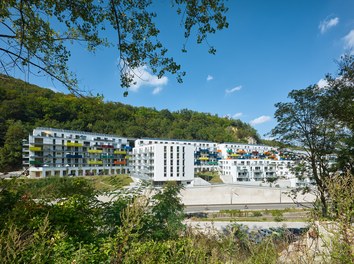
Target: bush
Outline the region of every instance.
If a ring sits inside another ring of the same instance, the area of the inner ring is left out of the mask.
[[[255,217],[261,217],[263,215],[262,212],[258,211],[254,211],[253,213],[252,211],[252,215]]]

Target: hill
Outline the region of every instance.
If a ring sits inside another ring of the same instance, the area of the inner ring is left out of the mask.
[[[136,138],[146,137],[211,141],[220,142],[246,142],[250,136],[259,141],[259,137],[255,129],[242,121],[221,117],[207,113],[202,113],[186,109],[174,112],[164,109],[159,111],[154,108],[140,107],[135,107],[118,102],[104,102],[103,97],[77,97],[71,94],[58,93],[48,89],[38,87],[4,75],[0,75],[0,171],[6,171],[21,168],[21,145],[22,139],[27,137],[33,128],[40,126],[92,132],[104,133]]]

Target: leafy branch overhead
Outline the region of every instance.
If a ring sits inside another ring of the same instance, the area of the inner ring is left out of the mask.
[[[127,88],[134,84],[135,76],[135,70],[146,65],[160,78],[167,73],[176,74],[180,83],[185,74],[180,65],[175,62],[174,58],[168,56],[166,47],[159,41],[158,36],[160,32],[154,21],[158,13],[151,12],[153,0],[115,0],[105,1],[83,0],[77,1],[63,0],[59,1],[55,0],[14,0],[0,2],[0,72],[10,75],[16,70],[36,75],[47,75],[63,84],[73,93],[81,94],[75,74],[68,68],[68,62],[71,54],[68,45],[79,42],[86,45],[88,51],[93,52],[99,47],[116,47],[120,61],[119,65],[121,86]],[[184,31],[185,43],[182,48],[183,53],[187,51],[186,44],[191,35],[195,34],[197,44],[206,43],[209,47],[209,53],[215,54],[215,48],[208,43],[207,36],[229,26],[225,16],[227,9],[222,0],[171,0],[170,5],[178,11]],[[110,39],[106,37],[112,29],[116,32],[116,38]],[[157,5],[162,3],[155,1]]]

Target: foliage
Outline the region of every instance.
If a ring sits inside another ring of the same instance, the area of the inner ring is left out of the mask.
[[[296,170],[297,176],[302,179],[307,178],[314,182],[322,208],[322,213],[325,217],[327,213],[327,192],[326,181],[334,171],[339,170],[345,171],[347,169],[353,170],[353,165],[354,157],[353,150],[354,146],[353,133],[353,98],[354,83],[353,79],[354,63],[354,59],[352,55],[343,56],[340,66],[340,75],[337,77],[327,76],[327,87],[321,88],[316,85],[310,86],[305,89],[291,91],[289,94],[290,102],[284,103],[276,103],[276,108],[275,117],[278,123],[271,133],[275,137],[279,140],[285,143],[289,143],[304,148],[307,153],[307,157],[301,162]],[[332,166],[333,157],[337,159],[337,166]]]
[[[342,135],[341,142],[337,147],[338,166],[337,169],[341,169],[343,171],[350,170],[353,175],[354,173],[354,103],[353,105],[354,97],[354,55],[345,54],[341,59],[339,63],[339,71],[338,76],[326,75],[327,86],[325,88],[325,93],[321,103],[322,114],[333,118],[338,126],[343,127],[346,131],[346,133]]]
[[[289,96],[292,101],[285,103],[278,103],[275,105],[277,109],[275,113],[275,117],[278,123],[272,131],[272,136],[276,136],[281,140],[285,142],[304,147],[308,156],[306,163],[309,167],[309,170],[305,170],[305,176],[315,181],[323,207],[323,213],[326,214],[327,206],[325,197],[326,193],[326,188],[324,183],[324,179],[329,176],[329,163],[325,156],[334,153],[337,140],[337,130],[333,121],[321,115],[319,108],[322,91],[316,86],[309,86],[307,89],[290,91]]]
[[[134,193],[123,190],[117,193],[114,201],[103,203],[97,200],[96,195],[91,192],[85,192],[70,195],[56,203],[33,201],[28,190],[27,196],[22,196],[25,189],[23,183],[17,179],[3,181],[0,190],[0,200],[2,208],[7,209],[0,211],[1,226],[0,239],[0,263],[7,263],[275,263],[279,244],[279,238],[271,237],[262,241],[254,241],[241,229],[232,229],[224,234],[213,231],[207,234],[185,228],[182,222],[183,218],[183,208],[178,197],[180,186],[170,183],[161,190],[153,190],[152,195],[142,195],[140,190]],[[57,190],[62,190],[66,183],[58,181],[56,185],[64,185]],[[54,198],[57,194],[49,195]],[[48,192],[54,191],[48,188]]]
[[[36,74],[44,74],[60,82],[73,92],[80,93],[75,75],[71,72],[68,66],[70,55],[70,45],[78,43],[87,45],[87,50],[93,52],[100,47],[116,47],[118,52],[121,86],[128,87],[133,84],[135,75],[139,69],[148,65],[155,74],[160,78],[168,72],[175,74],[180,82],[185,73],[180,70],[180,66],[172,58],[167,56],[167,49],[158,39],[159,30],[156,26],[154,20],[157,14],[151,11],[152,0],[141,0],[121,1],[111,0],[106,3],[92,0],[80,1],[56,1],[52,0],[38,1],[34,0],[26,1],[15,1],[1,1],[0,21],[4,30],[0,37],[1,41],[0,50],[1,54],[0,67],[2,72],[8,74],[16,69]],[[171,7],[177,7],[177,12],[181,17],[181,24],[184,28],[184,37],[187,41],[191,35],[196,35],[197,44],[207,42],[207,35],[228,27],[225,15],[227,9],[222,0],[198,1],[174,0]],[[116,32],[117,39],[107,39],[110,31]],[[210,45],[209,53],[214,54],[216,50]],[[186,53],[186,44],[181,50]]]
[[[206,113],[200,113],[185,109],[175,112],[171,112],[165,109],[158,112],[155,108],[134,107],[120,103],[110,102],[105,103],[101,97],[87,97],[79,98],[72,95],[66,95],[32,85],[26,84],[22,81],[6,77],[0,75],[0,171],[8,171],[20,169],[22,156],[21,151],[21,141],[30,133],[33,128],[40,126],[91,132],[114,134],[129,137],[142,137],[204,140],[222,142],[232,142],[239,141],[246,142],[249,136],[258,139],[257,131],[249,125],[240,121],[220,117]]]

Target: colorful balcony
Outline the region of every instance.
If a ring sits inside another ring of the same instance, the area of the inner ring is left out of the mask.
[[[29,150],[32,151],[42,151],[42,148],[40,147],[36,147],[33,146],[29,147]]]
[[[69,142],[68,141],[65,145],[69,147],[81,147],[84,145],[81,143]]]
[[[88,163],[90,165],[102,165],[103,163],[103,161],[89,160]]]
[[[103,144],[99,147],[106,148],[114,148],[112,147],[114,146],[110,145],[105,144],[107,145]]]
[[[127,164],[125,160],[121,161],[114,161],[114,164],[117,165],[126,165]]]
[[[66,154],[66,158],[82,158],[82,155],[67,154]]]
[[[113,159],[114,157],[114,155],[101,155],[101,158],[106,159]]]
[[[89,148],[88,153],[102,153],[103,151],[102,150],[90,149]]]
[[[127,155],[124,157],[126,160],[131,158],[131,156]]]
[[[132,147],[128,146],[124,146],[124,149],[128,151],[131,151],[132,149]]]
[[[41,165],[44,164],[40,161],[35,160],[31,160],[28,162],[32,165]]]
[[[114,154],[126,154],[127,152],[123,150],[116,150],[115,149]]]
[[[204,161],[209,160],[209,158],[207,157],[200,157],[199,160]]]

